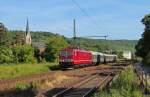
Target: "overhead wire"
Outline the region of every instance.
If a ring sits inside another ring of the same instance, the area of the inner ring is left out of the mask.
[[[87,12],[78,4],[79,3],[74,0],[71,1],[81,10],[81,12],[85,14],[87,18],[88,18],[92,21],[95,26],[97,26],[97,28],[99,31],[100,29],[99,30],[98,28],[102,28],[97,25],[99,25]]]

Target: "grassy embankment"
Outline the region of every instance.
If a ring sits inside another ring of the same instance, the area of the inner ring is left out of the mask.
[[[46,72],[50,70],[58,69],[59,67],[59,65],[55,65],[58,63],[44,63],[46,64],[42,63],[44,64],[6,64],[0,65],[0,79],[9,78],[13,78],[17,77],[22,76],[33,74],[44,72]]]
[[[99,92],[94,95],[94,97],[143,97],[142,94],[142,92],[139,86],[139,82],[136,75],[133,70],[133,67],[128,67],[127,69],[122,72],[116,80],[114,80],[109,88],[109,89],[100,90]]]

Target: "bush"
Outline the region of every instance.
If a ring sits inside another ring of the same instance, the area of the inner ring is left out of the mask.
[[[31,85],[27,83],[20,83],[16,84],[17,85],[13,88],[16,90],[25,90],[31,87]]]
[[[33,63],[37,62],[37,61],[34,56],[34,48],[30,45],[17,45],[15,46],[7,48],[9,47],[0,47],[0,63]]]
[[[112,84],[109,89],[103,90],[102,90],[97,94],[95,94],[95,97],[142,97],[142,92],[139,87],[139,83],[135,74],[133,70],[133,67],[130,67],[126,69],[118,76],[118,78],[112,82]]]
[[[127,89],[131,90],[131,88],[132,84],[136,84],[136,76],[134,72],[132,67],[130,67],[126,69],[119,75],[118,79],[117,79],[112,83],[112,87],[115,88],[120,89],[124,89],[129,90]]]
[[[30,45],[18,45],[16,46],[12,49],[14,57],[13,58],[14,62],[17,63],[35,63],[36,61],[34,57],[34,48]]]
[[[0,63],[6,63],[13,62],[13,56],[11,48],[1,47],[0,48]]]

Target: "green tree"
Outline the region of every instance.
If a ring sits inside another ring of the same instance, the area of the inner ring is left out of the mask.
[[[48,41],[47,46],[44,56],[45,56],[45,60],[48,61],[52,62],[57,61],[59,55],[59,51],[64,48],[67,47],[68,43],[67,42],[63,37],[55,36],[56,37],[48,38],[47,43]]]
[[[142,22],[145,26],[145,30],[143,34],[142,33],[142,37],[139,41],[135,48],[136,48],[136,55],[142,57],[144,59],[145,59],[150,51],[150,14],[146,15],[142,20]]]
[[[21,45],[25,44],[25,34],[22,32],[16,32],[15,35],[14,40],[14,44]]]
[[[0,46],[7,46],[7,47],[11,45],[10,40],[11,40],[11,36],[10,38],[7,28],[1,23],[0,24]]]

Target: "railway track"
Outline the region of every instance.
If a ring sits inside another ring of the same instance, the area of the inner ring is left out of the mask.
[[[62,91],[51,97],[87,97],[89,96],[95,91],[99,88],[106,85],[106,83],[112,79],[112,77],[110,73],[106,75],[96,74],[91,76],[78,83],[73,86]]]
[[[62,83],[58,83],[53,84],[56,86],[52,87],[52,89],[50,85],[50,89],[44,90],[40,90],[36,93],[33,94],[38,95],[42,95],[42,96],[43,97],[87,97],[92,94],[93,94],[95,90],[102,87],[104,88],[106,84],[107,84],[113,79],[115,75],[119,74],[128,64],[126,63],[115,63],[105,67],[101,66],[96,66],[84,68],[77,69],[73,70],[65,71],[60,71],[55,74],[56,72],[51,72],[45,73],[29,76],[25,78],[25,77],[18,78],[6,80],[0,80],[0,88],[4,90],[3,88],[7,87],[5,86],[11,86],[9,87],[16,86],[14,85],[18,82],[26,82],[34,81],[42,79],[51,79],[59,77],[57,76],[58,74],[63,75],[64,75],[67,77],[72,77],[69,79],[64,79]],[[9,95],[14,95],[14,96],[11,97],[17,97],[16,95],[23,95],[21,94],[15,94],[15,92],[5,94],[5,92],[4,91],[4,95],[8,95],[4,97],[10,97]],[[30,94],[26,93],[24,94],[28,95]],[[23,96],[18,96],[21,97],[25,97]],[[27,97],[31,97],[29,96],[24,96]],[[41,97],[41,96],[37,96],[37,97]],[[31,92],[33,92],[32,90]],[[124,64],[126,65],[123,65]],[[37,79],[34,79],[35,78]]]

